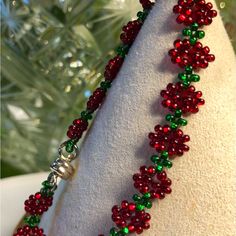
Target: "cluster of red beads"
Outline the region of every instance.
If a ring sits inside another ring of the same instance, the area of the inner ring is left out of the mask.
[[[88,126],[88,122],[82,119],[77,119],[75,120],[74,120],[72,125],[68,127],[70,128],[68,129],[67,133],[67,136],[72,139],[80,138],[85,130],[86,130]]]
[[[190,25],[194,22],[198,23],[199,26],[208,25],[212,23],[212,18],[216,17],[218,15],[217,14],[216,10],[213,10],[213,5],[209,1],[207,4],[205,0],[179,0],[177,5],[174,6],[173,11],[174,13],[179,14],[176,20],[179,24],[183,23],[186,25]]]
[[[194,69],[199,68],[205,68],[207,67],[209,62],[213,62],[215,60],[215,56],[213,54],[209,54],[210,50],[208,46],[203,47],[202,43],[198,42],[194,45],[191,45],[189,40],[187,39],[182,40],[178,39],[174,42],[174,49],[169,50],[169,54],[171,57],[171,59],[174,64],[178,64],[182,69],[186,66],[192,66]]]
[[[153,5],[154,3],[148,0],[140,0],[140,2],[143,8],[146,9],[150,9]]]
[[[17,229],[17,232],[12,236],[47,236],[42,232],[44,232],[43,229],[39,228],[36,226],[34,227],[24,226],[22,227]]]
[[[149,224],[151,217],[149,213],[147,213],[143,210],[140,211],[136,210],[136,206],[135,203],[130,203],[127,201],[122,201],[121,206],[116,205],[112,207],[112,219],[115,224],[120,228],[126,227],[128,228],[130,233],[132,233],[137,232],[135,233],[140,234],[142,233],[144,229],[149,229],[150,225]]]
[[[147,166],[144,166],[140,167],[140,173],[137,173],[133,175],[134,185],[135,188],[139,190],[139,192],[143,194],[149,192],[151,193],[151,198],[155,198],[162,199],[165,197],[165,194],[170,194],[171,192],[171,187],[170,189],[171,184],[171,180],[167,177],[167,175],[165,171],[158,173],[153,166],[145,167]]]
[[[106,92],[101,88],[97,88],[89,98],[88,102],[87,103],[87,109],[91,111],[95,111],[99,106],[102,102],[106,95]]]
[[[106,65],[104,74],[105,80],[109,81],[113,81],[114,80],[122,65],[124,60],[123,58],[119,56],[115,56],[113,59],[109,60],[108,64]]]
[[[44,196],[40,193],[38,192],[33,195],[30,195],[28,199],[26,200],[24,204],[25,204],[25,211],[32,215],[42,215],[43,213],[43,212],[47,211],[50,206],[52,205],[53,197],[49,196]]]
[[[165,150],[168,151],[169,156],[173,156],[176,155],[181,156],[185,152],[189,150],[189,147],[184,143],[189,141],[190,139],[189,135],[184,135],[182,130],[180,129],[172,130],[169,125],[163,125],[165,126],[158,125],[156,126],[155,127],[155,133],[149,133],[150,145],[151,147],[155,148],[157,152],[161,152]]]
[[[142,24],[143,23],[138,20],[134,20],[134,21],[127,22],[129,23],[122,28],[123,32],[120,36],[121,41],[125,44],[132,44],[138,34],[140,29],[141,29]]]
[[[161,102],[163,106],[169,108],[170,111],[175,111],[176,109],[180,109],[184,113],[189,113],[187,112],[193,113],[197,113],[199,110],[198,106],[202,105],[206,102],[201,98],[202,96],[202,92],[200,91],[195,91],[195,87],[192,85],[188,87],[185,87],[182,83],[178,82],[175,84],[169,83],[166,88],[166,90],[161,90],[161,96],[165,99]]]

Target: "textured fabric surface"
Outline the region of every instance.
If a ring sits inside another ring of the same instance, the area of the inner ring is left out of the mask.
[[[170,59],[167,55],[168,50],[173,47],[173,41],[177,38],[182,27],[177,25],[171,9],[177,0],[159,0],[148,17],[108,95],[85,141],[80,154],[80,161],[78,171],[73,181],[69,182],[57,208],[50,232],[50,236],[94,236],[101,232],[107,234],[112,225],[111,216],[111,207],[125,199],[130,200],[132,195],[135,191],[133,187],[132,174],[138,171],[140,165],[147,164],[149,157],[153,152],[148,143],[147,135],[158,122],[163,122],[163,118],[167,111],[160,106],[160,92],[170,82],[174,81],[179,70],[176,66],[171,64]],[[200,72],[201,81],[195,84],[197,89],[202,91],[206,103],[197,114],[188,117],[189,124],[182,130],[191,136],[190,151],[183,156],[175,159],[173,167],[168,173],[172,181],[172,194],[161,201],[154,203],[154,207],[150,210],[152,217],[150,230],[146,231],[143,235],[150,236],[200,236],[235,235],[235,219],[236,215],[235,202],[235,139],[236,117],[234,104],[236,100],[235,91],[235,58],[232,49],[221,20],[218,16],[210,27],[205,27],[206,36],[202,43],[209,45],[217,60],[206,69]]]

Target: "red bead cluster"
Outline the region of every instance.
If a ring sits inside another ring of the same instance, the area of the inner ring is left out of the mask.
[[[73,125],[69,126],[69,128],[67,132],[67,136],[72,139],[80,138],[85,130],[86,130],[88,126],[88,122],[82,119],[77,119],[73,121]]]
[[[165,150],[169,152],[168,153],[170,157],[176,155],[181,156],[185,152],[189,150],[189,147],[184,143],[189,141],[190,139],[189,135],[184,135],[182,130],[178,129],[174,130],[171,129],[169,125],[163,125],[165,126],[158,125],[156,126],[155,127],[155,133],[149,133],[150,145],[151,147],[155,148],[157,152],[161,152]]]
[[[158,173],[153,166],[145,167],[147,166],[144,166],[140,167],[140,173],[137,173],[133,175],[134,185],[135,188],[139,190],[139,192],[143,194],[149,192],[151,193],[151,198],[155,198],[162,199],[165,197],[165,194],[170,194],[171,192],[171,187],[170,189],[171,184],[171,180],[167,177],[167,175],[165,171]]]
[[[114,57],[113,59],[109,60],[108,64],[106,65],[104,74],[105,80],[109,81],[113,81],[114,80],[122,65],[124,60],[122,57],[118,56]]]
[[[28,199],[25,202],[25,211],[32,215],[42,215],[43,213],[43,212],[47,211],[50,206],[52,205],[53,197],[49,196],[50,197],[44,196],[40,193],[38,192],[33,195],[30,195]]]
[[[43,233],[43,229],[39,228],[36,226],[34,227],[24,226],[22,227],[17,229],[17,232],[12,236],[47,236]]]
[[[135,203],[130,203],[127,201],[122,201],[121,206],[116,205],[112,207],[112,219],[115,224],[120,228],[126,227],[128,228],[130,233],[132,233],[137,232],[135,233],[140,234],[142,233],[144,229],[148,229],[150,227],[149,222],[151,218],[150,214],[145,212],[144,210],[138,211],[137,212]]]
[[[140,2],[143,8],[146,9],[150,9],[153,5],[154,3],[148,0],[140,0]]]
[[[125,44],[132,44],[138,34],[140,29],[141,29],[142,24],[139,20],[135,20],[133,21],[127,22],[129,23],[122,28],[123,32],[120,36],[121,41]]]
[[[106,95],[106,92],[101,88],[97,88],[89,98],[88,102],[87,103],[87,108],[88,110],[93,112],[94,111],[99,107]]]
[[[213,54],[209,54],[210,50],[208,46],[203,47],[203,45],[199,42],[198,41],[195,45],[191,45],[189,40],[187,39],[181,40],[179,39],[174,42],[174,49],[169,50],[169,54],[171,57],[171,59],[174,64],[178,64],[182,69],[186,66],[192,66],[194,69],[199,68],[204,68],[208,67],[208,63],[213,61],[215,60],[215,56]]]
[[[161,102],[163,106],[169,108],[170,111],[175,111],[176,109],[180,109],[184,113],[189,113],[187,112],[193,113],[197,113],[199,110],[198,106],[202,105],[206,102],[201,98],[202,96],[202,92],[200,91],[195,91],[195,87],[193,86],[185,87],[182,83],[178,82],[175,84],[169,83],[166,88],[166,90],[161,90],[161,96],[165,99]]]
[[[217,11],[213,9],[213,5],[209,1],[207,4],[205,0],[179,0],[177,5],[174,6],[173,11],[174,13],[179,14],[176,20],[179,24],[183,23],[186,25],[191,25],[193,22],[198,23],[199,26],[208,25],[212,23],[212,18],[216,17],[217,15]]]

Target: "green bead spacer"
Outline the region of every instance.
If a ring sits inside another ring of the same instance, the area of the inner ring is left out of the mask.
[[[201,30],[197,31],[197,36],[200,40],[201,39],[205,37],[205,32]]]
[[[190,37],[190,41],[189,39],[191,45],[195,45],[197,41],[197,38],[195,37]]]
[[[47,180],[46,180],[42,182],[42,185],[45,187],[43,188],[49,189],[53,188],[52,187],[51,183]]]
[[[111,86],[111,82],[109,81],[103,81],[100,83],[100,87],[105,91],[107,91],[107,88],[108,90]]]
[[[176,129],[178,126],[175,122],[171,122],[170,125],[171,130],[172,129]]]
[[[129,229],[126,227],[124,227],[121,231],[122,233],[126,235],[127,234],[129,233]]]
[[[144,193],[143,196],[144,199],[149,199],[151,196],[151,194],[147,192],[148,193]]]
[[[160,164],[156,166],[155,169],[157,172],[161,172],[163,169],[163,165]]]
[[[141,199],[141,198],[138,194],[134,194],[132,198],[135,202],[142,200]]]
[[[168,169],[172,167],[172,165],[173,165],[171,161],[167,160],[166,161],[165,159],[164,164]]]
[[[143,205],[139,204],[136,205],[136,210],[138,211],[142,211],[145,207]]]
[[[156,155],[152,155],[151,157],[151,161],[155,164],[157,164],[160,160],[159,156]]]
[[[182,126],[186,126],[187,124],[187,120],[181,118],[179,119],[178,119],[177,123]]]
[[[197,23],[193,23],[190,28],[192,28],[190,29],[194,31],[198,30],[199,26]]]
[[[167,151],[162,151],[161,153],[161,157],[165,159],[167,159],[169,155]]]
[[[118,233],[114,227],[112,229],[111,227],[109,234],[110,232],[110,236],[117,236]]]
[[[37,215],[32,215],[24,218],[25,223],[27,223],[30,227],[34,227],[38,225],[40,222],[40,217]]]
[[[184,81],[181,83],[185,86],[183,87],[188,87],[190,85],[190,81]]]
[[[145,207],[149,209],[152,207],[152,203],[149,201],[148,200],[145,204]]]
[[[200,81],[200,76],[196,74],[192,74],[190,77],[190,80],[194,82],[196,82]]]
[[[85,110],[87,111],[82,111],[81,114],[81,118],[87,121],[88,120],[92,119],[92,115],[89,111]]]
[[[68,153],[72,153],[74,149],[74,141],[72,140],[68,140],[66,144],[66,147],[65,148]]]
[[[176,118],[180,118],[182,114],[182,113],[181,109],[176,109],[174,115]]]
[[[191,29],[187,28],[185,28],[184,30],[183,28],[182,34],[185,36],[190,36],[192,33]]]
[[[173,115],[169,114],[167,114],[165,118],[167,122],[168,121],[173,121],[174,117]]]
[[[185,72],[188,74],[192,74],[193,70],[192,66],[186,66],[185,68]]]
[[[179,73],[178,76],[179,79],[183,81],[187,80],[187,75],[184,73]]]

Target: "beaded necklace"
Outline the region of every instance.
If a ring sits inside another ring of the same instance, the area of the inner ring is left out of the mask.
[[[212,18],[216,17],[217,13],[213,8],[212,3],[201,0],[178,0],[178,4],[173,7],[173,12],[178,15],[176,19],[178,24],[183,24],[187,27],[182,30],[183,39],[177,39],[174,43],[174,48],[168,51],[172,62],[182,68],[183,72],[178,74],[178,82],[168,84],[165,90],[161,90],[162,105],[171,112],[165,116],[166,124],[162,125],[159,124],[154,127],[154,132],[149,133],[150,145],[158,153],[149,157],[153,165],[147,166],[141,166],[138,173],[133,174],[134,186],[139,192],[132,196],[133,202],[123,200],[120,205],[114,205],[112,208],[112,219],[116,226],[110,229],[109,236],[122,236],[134,233],[140,234],[150,228],[150,223],[151,215],[145,210],[151,208],[153,200],[165,198],[165,195],[171,193],[171,180],[169,179],[165,170],[172,167],[172,161],[173,157],[182,155],[190,149],[186,144],[190,139],[179,127],[187,125],[187,121],[184,117],[186,114],[198,112],[200,106],[204,104],[201,91],[197,91],[191,83],[200,81],[200,76],[193,71],[207,68],[209,62],[213,62],[215,59],[214,55],[210,53],[209,47],[203,45],[198,40],[203,38],[205,34],[201,27],[212,24]],[[57,178],[68,179],[72,176],[74,169],[70,162],[77,157],[78,150],[77,143],[87,129],[89,120],[92,120],[92,115],[101,105],[112,82],[116,77],[130,48],[142,26],[154,3],[148,0],[139,0],[144,10],[137,13],[137,19],[129,22],[123,27],[120,37],[122,45],[118,47],[116,56],[109,61],[105,68],[104,76],[105,80],[101,82],[99,86],[88,99],[86,110],[81,112],[81,117],[74,120],[72,125],[69,126],[67,133],[69,139],[60,145],[59,150],[59,156],[51,165],[51,171],[47,179],[42,184],[41,190],[28,198],[24,204],[27,215],[24,220],[25,225],[17,229],[13,236],[20,236],[24,235],[31,236],[35,235],[40,236],[45,236],[43,229],[38,227],[42,215],[52,205],[54,193],[57,187]],[[102,233],[98,236],[104,236]]]

